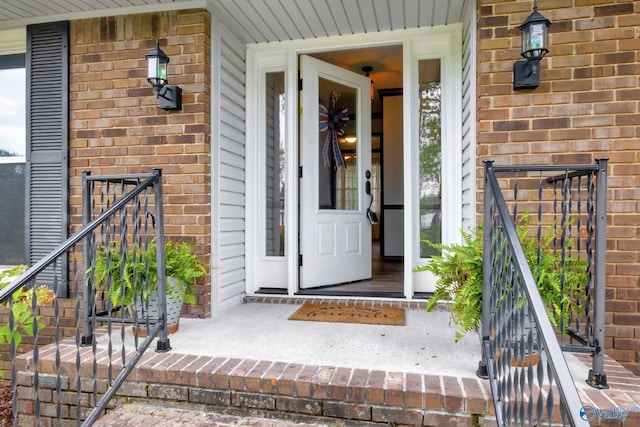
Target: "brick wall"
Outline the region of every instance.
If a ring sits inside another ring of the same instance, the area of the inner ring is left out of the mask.
[[[87,170],[95,175],[150,172],[152,168],[163,168],[165,233],[168,238],[194,241],[203,260],[208,261],[211,252],[210,141],[210,16],[204,9],[86,19],[71,22],[70,37],[70,222],[75,229],[81,224],[81,172]],[[170,58],[168,71],[170,84],[183,88],[183,107],[181,111],[167,111],[160,109],[153,89],[146,81],[146,54],[155,47],[156,38],[160,39],[160,47]],[[198,306],[185,308],[190,316],[205,317],[210,315],[210,287],[208,278],[196,287]]]
[[[541,83],[537,89],[516,91],[512,89],[512,69],[514,61],[520,59],[520,33],[518,27],[531,12],[532,1],[492,0],[478,0],[478,175],[482,176],[482,160],[492,159],[499,165],[590,163],[601,157],[610,159],[608,192],[606,339],[607,353],[640,375],[640,203],[640,76],[640,1],[584,0],[538,0],[538,11],[551,20],[549,54],[541,61]]]

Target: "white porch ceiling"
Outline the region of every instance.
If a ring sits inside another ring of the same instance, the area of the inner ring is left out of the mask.
[[[329,36],[379,32],[384,31],[445,25],[460,22],[465,0],[209,0],[215,9],[219,11],[223,21],[231,28],[241,32],[242,38],[248,42],[263,42],[318,38]]]
[[[24,27],[28,24],[59,20],[76,19],[94,16],[103,16],[185,8],[209,8],[218,12],[222,22],[242,40],[247,43],[268,42],[374,32],[445,25],[460,22],[464,3],[471,0],[27,0],[0,0],[0,30]]]

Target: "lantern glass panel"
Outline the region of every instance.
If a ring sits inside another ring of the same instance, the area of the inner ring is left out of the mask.
[[[156,57],[149,57],[147,58],[148,70],[148,78],[151,79],[157,79],[158,77],[158,65],[159,59]]]
[[[541,22],[542,23],[533,23],[522,29],[522,56],[529,58],[533,57],[537,58],[541,58],[547,49],[548,41],[548,33],[545,23]]]
[[[163,60],[163,58],[151,56],[147,58],[148,64],[148,79],[156,82],[161,85],[166,84],[167,80],[167,61]]]

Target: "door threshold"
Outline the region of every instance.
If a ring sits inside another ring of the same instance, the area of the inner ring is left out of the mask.
[[[380,291],[376,292],[370,291],[350,291],[323,289],[302,289],[295,293],[296,296],[322,296],[345,297],[368,298],[380,298],[403,299],[407,299],[402,292],[388,292]],[[276,288],[260,288],[254,293],[257,295],[287,295],[288,293],[286,289]],[[426,297],[420,294],[415,294],[413,297],[421,299]]]
[[[348,297],[358,297],[365,298],[370,297],[383,298],[406,299],[403,292],[391,292],[359,291],[332,290],[330,289],[301,289],[294,295],[309,296],[325,296]]]
[[[287,295],[288,293],[287,289],[277,288],[259,288],[256,292],[256,294],[265,295]]]

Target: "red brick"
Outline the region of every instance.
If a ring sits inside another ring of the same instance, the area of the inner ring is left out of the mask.
[[[159,399],[173,401],[187,401],[189,394],[189,388],[185,386],[181,386],[164,384],[150,384],[148,388],[148,394],[149,398]]]
[[[492,405],[490,396],[485,396],[482,386],[478,383],[483,380],[475,378],[461,378],[466,403],[465,407],[466,413],[478,414],[482,414],[486,413],[486,407]]]
[[[441,383],[441,377],[433,375],[424,375],[425,394],[425,403],[426,409],[431,409],[440,410],[444,408],[444,402],[443,389]]]
[[[453,414],[446,412],[427,411],[424,415],[424,420],[423,425],[430,427],[471,427],[474,425],[472,419],[469,415],[457,414]],[[492,424],[495,425],[495,420]]]
[[[396,372],[388,372],[386,382],[386,394],[385,401],[386,405],[391,406],[404,406],[404,374]]]
[[[216,406],[231,406],[231,391],[227,390],[224,391],[199,388],[189,388],[189,402],[192,403],[202,404]]]
[[[347,401],[352,402],[364,403],[366,401],[366,397],[368,377],[368,371],[364,369],[354,369],[348,384],[347,391]]]
[[[289,364],[284,371],[278,381],[278,385],[277,392],[284,395],[293,395],[295,387],[295,381],[297,377],[300,372],[304,367],[304,365],[296,364]]]
[[[231,404],[236,407],[245,408],[263,409],[272,410],[276,408],[276,397],[259,393],[253,393],[238,391],[231,391]]]
[[[229,358],[217,367],[212,373],[212,383],[215,388],[220,389],[226,389],[230,388],[229,379],[229,374],[240,364],[244,362],[243,359]]]
[[[276,393],[277,389],[278,380],[287,367],[287,364],[282,362],[275,362],[267,371],[261,379],[260,382],[260,391],[268,393]]]
[[[371,406],[346,403],[332,402],[325,402],[323,406],[323,415],[325,416],[351,420],[371,420]]]
[[[245,387],[246,391],[255,392],[260,391],[260,381],[263,376],[268,370],[272,363],[268,361],[260,361],[246,374],[245,379]]]
[[[318,398],[324,399],[328,398],[329,394],[329,386],[334,375],[335,375],[337,368],[333,367],[322,366],[318,368],[318,369],[312,380],[312,391],[313,397]]]
[[[367,392],[367,403],[376,404],[384,404],[385,400],[385,394],[384,390],[386,374],[385,372],[381,371],[374,370],[369,373],[369,378]]]
[[[236,390],[246,390],[245,383],[245,378],[248,372],[252,370],[256,365],[258,361],[252,360],[244,360],[239,364],[228,374],[229,378],[229,388]]]
[[[425,396],[423,380],[424,378],[422,375],[413,373],[407,373],[406,376],[405,404],[407,408],[425,408],[425,403],[424,398]]]
[[[459,379],[455,377],[444,376],[442,377],[444,388],[445,409],[450,412],[457,413],[464,411],[464,395],[461,387],[459,383]]]
[[[375,405],[372,409],[372,420],[376,422],[382,422],[389,423],[393,425],[399,424],[402,425],[408,425],[419,426],[423,425],[423,414],[421,410],[413,410],[401,408],[379,407]]]
[[[322,415],[323,406],[321,402],[313,399],[305,399],[290,397],[276,396],[276,409],[280,411],[311,415]]]
[[[316,366],[306,366],[299,372],[295,387],[295,396],[308,397],[312,396],[312,383],[314,378],[317,373],[319,368]]]

